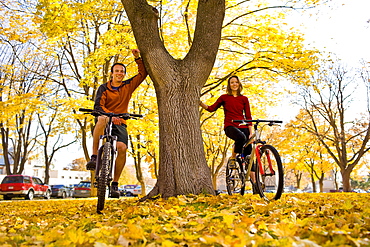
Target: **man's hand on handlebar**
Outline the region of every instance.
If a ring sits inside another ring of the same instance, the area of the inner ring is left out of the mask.
[[[112,121],[115,125],[121,125],[121,123],[122,123],[120,118],[116,117],[114,117],[113,116]]]

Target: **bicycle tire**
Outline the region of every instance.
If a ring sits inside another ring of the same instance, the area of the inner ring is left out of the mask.
[[[107,142],[103,145],[102,150],[101,163],[98,177],[97,186],[97,195],[98,199],[97,206],[97,212],[99,212],[103,210],[104,209],[106,193],[106,189],[108,185],[108,177],[110,168],[111,158],[111,153],[112,147],[111,143]]]
[[[280,199],[283,192],[284,184],[284,172],[280,156],[277,150],[273,146],[269,145],[264,145],[259,148],[260,156],[260,160],[257,159],[256,173],[256,188],[260,196],[265,199],[270,201]],[[260,171],[262,166],[262,172]],[[271,165],[270,167],[269,162]]]
[[[227,163],[226,170],[226,184],[227,190],[229,195],[232,195],[236,193],[241,193],[239,194],[244,195],[245,189],[245,178],[244,173],[242,170],[242,165],[239,159],[236,163],[236,167],[231,169],[230,165],[231,161],[230,158]]]

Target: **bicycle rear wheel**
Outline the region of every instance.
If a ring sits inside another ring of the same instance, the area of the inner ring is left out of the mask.
[[[229,195],[232,195],[236,193],[241,193],[239,194],[244,195],[245,189],[245,178],[244,173],[242,170],[241,163],[238,159],[238,162],[235,162],[235,167],[231,166],[231,161],[229,158],[226,168],[226,184],[227,190]]]
[[[283,168],[280,156],[277,151],[273,146],[269,145],[264,145],[259,148],[260,158],[259,162],[257,158],[256,175],[256,187],[261,197],[262,197],[268,200],[276,200],[280,198],[282,194],[284,186],[284,175]]]
[[[98,197],[97,210],[98,214],[101,210],[105,209],[104,208],[106,194],[106,190],[108,185],[108,177],[110,169],[111,159],[112,158],[111,153],[112,147],[111,143],[107,142],[103,145],[101,152],[101,163],[98,177],[97,186],[97,195]]]

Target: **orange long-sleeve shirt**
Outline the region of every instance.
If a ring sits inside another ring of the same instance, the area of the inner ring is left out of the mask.
[[[111,81],[108,82],[99,86],[96,96],[95,101],[94,109],[106,112],[119,113],[128,113],[128,105],[131,98],[132,94],[139,85],[143,82],[147,75],[147,72],[143,63],[142,59],[137,59],[136,62],[138,66],[138,74],[131,78],[127,80],[123,81],[118,90],[113,89],[111,85]],[[122,119],[122,123],[126,124],[126,121]]]

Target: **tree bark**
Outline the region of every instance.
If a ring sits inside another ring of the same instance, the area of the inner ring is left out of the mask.
[[[350,180],[352,169],[348,169],[348,168],[346,169],[341,169],[342,181],[343,188],[343,192],[351,192],[352,190],[350,182]]]
[[[221,37],[221,31],[225,10],[225,0],[200,0],[198,4],[197,20],[195,30],[193,43],[186,57],[181,60],[174,59],[167,51],[159,35],[158,24],[158,12],[144,0],[121,0],[130,21],[138,47],[141,52],[147,70],[154,84],[157,96],[159,123],[159,157],[160,163],[157,183],[153,190],[142,200],[158,195],[165,198],[185,194],[198,194],[203,193],[214,194],[210,170],[206,163],[200,127],[199,108],[199,101],[201,93],[201,89],[205,83],[213,67],[216,57]]]

